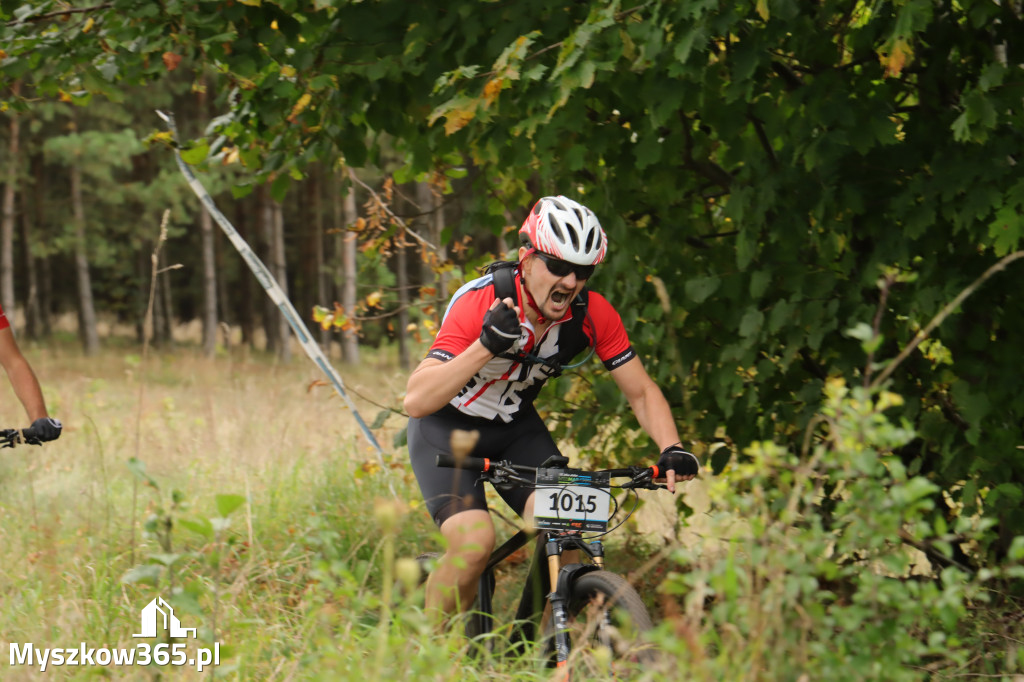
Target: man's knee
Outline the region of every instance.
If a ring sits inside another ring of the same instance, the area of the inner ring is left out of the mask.
[[[488,512],[481,510],[469,510],[453,515],[441,525],[441,532],[447,543],[447,553],[465,563],[467,569],[482,570],[495,545],[495,531]]]

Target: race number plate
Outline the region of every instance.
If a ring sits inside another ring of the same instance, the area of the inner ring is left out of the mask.
[[[610,479],[609,474],[571,469],[539,468],[537,472],[534,510],[535,526],[540,529],[556,529],[590,531],[604,531],[607,527],[609,517],[610,495],[609,489]]]

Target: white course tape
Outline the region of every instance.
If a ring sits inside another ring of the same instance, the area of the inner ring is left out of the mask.
[[[353,415],[364,435],[376,451],[382,467],[387,470],[382,457],[382,449],[345,390],[341,377],[329,362],[311,336],[287,297],[264,264],[222,213],[218,210],[209,194],[182,158],[177,147],[177,132],[172,113],[157,111],[158,115],[166,122],[174,140],[174,154],[178,166],[191,188],[243,258],[270,298],[277,306],[293,331],[308,357],[321,369]]]

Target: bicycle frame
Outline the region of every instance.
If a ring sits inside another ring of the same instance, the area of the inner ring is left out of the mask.
[[[600,540],[586,542],[578,531],[528,531],[520,530],[493,551],[481,576],[478,589],[479,611],[474,614],[476,634],[489,633],[493,627],[493,596],[496,584],[494,570],[497,565],[535,538],[539,538],[516,611],[513,641],[529,642],[535,639],[545,600],[551,604],[551,617],[554,623],[554,644],[556,665],[561,666],[567,661],[570,647],[567,633],[568,607],[570,588],[577,576],[603,568],[604,547]],[[594,561],[590,564],[576,563],[562,564],[562,553],[573,549],[582,551]]]
[[[496,585],[494,568],[533,539],[539,539],[518,606],[510,639],[514,642],[529,642],[535,640],[545,612],[545,599],[551,606],[550,620],[556,667],[567,666],[571,643],[569,633],[571,599],[581,577],[604,568],[604,547],[600,540],[585,541],[580,528],[574,523],[567,527],[561,523],[549,528],[519,531],[492,552],[479,580],[477,596],[477,609],[470,614],[466,633],[472,637],[488,634],[493,628],[493,597]],[[562,457],[551,457],[540,467],[517,465],[510,462],[463,456],[458,458],[442,453],[437,456],[437,466],[482,472],[481,478],[495,486],[520,485],[534,488],[536,483],[523,476],[532,473],[537,480],[542,469],[565,469],[569,459]],[[622,489],[657,489],[665,487],[652,482],[658,475],[657,467],[645,468],[629,467],[622,469],[606,469],[591,473],[605,474],[606,488],[608,479],[616,477],[630,477],[630,484],[615,486]],[[592,563],[562,563],[563,553],[569,550],[579,550],[591,559]],[[570,471],[555,471],[555,481],[561,481],[561,475]],[[644,619],[650,621],[645,610]],[[581,472],[574,470],[573,477]]]

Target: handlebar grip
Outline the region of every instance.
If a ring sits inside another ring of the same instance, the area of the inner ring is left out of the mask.
[[[436,466],[444,468],[456,468],[470,471],[485,472],[491,468],[491,460],[486,458],[464,457],[458,459],[452,455],[448,454],[438,454],[436,460]]]

